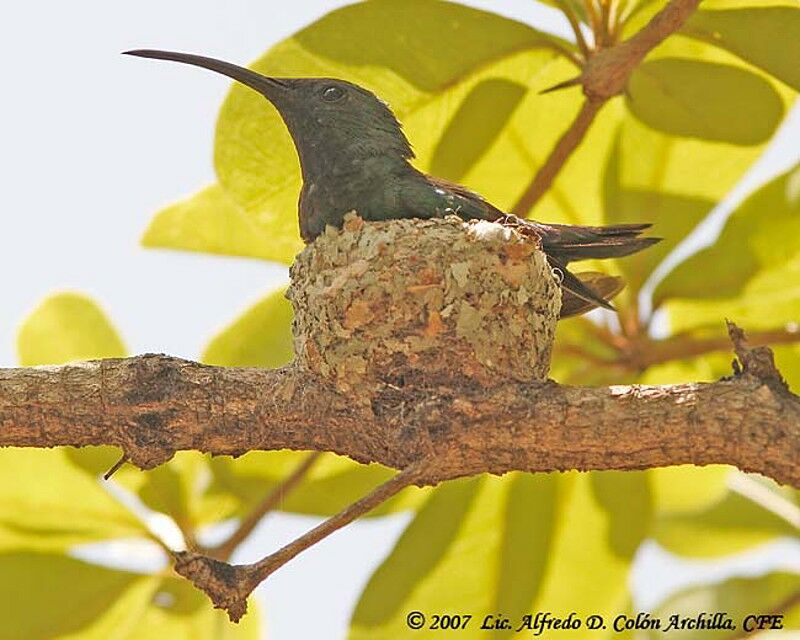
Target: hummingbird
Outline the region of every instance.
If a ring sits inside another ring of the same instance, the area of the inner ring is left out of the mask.
[[[366,221],[412,218],[430,218],[454,215],[466,220],[494,221],[515,227],[521,233],[535,237],[560,283],[562,294],[561,318],[576,315],[598,307],[614,309],[609,301],[624,287],[623,279],[595,272],[573,273],[567,268],[571,261],[624,257],[657,243],[660,239],[640,235],[652,225],[647,223],[600,226],[589,226],[543,223],[506,213],[465,187],[424,173],[411,164],[415,154],[397,118],[386,103],[370,91],[352,82],[334,78],[292,77],[270,77],[240,66],[206,56],[159,50],[139,49],[123,52],[128,55],[179,62],[204,68],[231,78],[259,93],[278,111],[293,140],[301,167],[302,183],[298,205],[300,234],[305,243],[310,243],[330,225],[341,229],[346,214],[353,211]]]

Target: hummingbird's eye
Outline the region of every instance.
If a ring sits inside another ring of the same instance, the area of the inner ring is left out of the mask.
[[[335,85],[331,85],[324,88],[321,95],[322,95],[323,100],[330,102],[335,102],[343,98],[345,94],[345,90],[340,87]]]

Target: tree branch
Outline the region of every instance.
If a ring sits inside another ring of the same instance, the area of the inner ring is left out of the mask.
[[[148,469],[166,461],[178,450],[197,450],[219,455],[240,455],[251,450],[299,449],[332,451],[365,463],[378,462],[400,470],[431,454],[438,462],[418,478],[422,485],[484,472],[614,469],[637,469],[688,463],[703,464],[726,463],[766,475],[780,482],[800,487],[800,400],[784,387],[766,347],[745,350],[739,337],[735,343],[744,372],[718,382],[656,386],[569,387],[550,382],[510,382],[495,388],[466,387],[462,389],[401,389],[389,384],[375,392],[368,404],[358,403],[309,371],[293,366],[272,370],[213,367],[166,356],[150,355],[62,366],[0,370],[0,446],[46,447],[112,444],[121,447],[135,465]]]
[[[571,155],[580,144],[602,106],[611,98],[624,92],[630,75],[646,54],[681,27],[698,5],[701,0],[672,0],[641,29],[629,39],[613,46],[596,48],[588,58],[579,79],[575,82],[561,83],[565,88],[574,84],[582,84],[586,99],[575,119],[558,141],[548,157],[528,185],[511,211],[517,216],[525,217],[546,192]],[[586,6],[590,16],[595,9],[591,0],[587,0]],[[596,39],[600,31],[600,25],[593,25]]]

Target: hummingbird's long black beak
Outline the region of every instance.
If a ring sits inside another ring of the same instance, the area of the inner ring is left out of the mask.
[[[216,59],[198,55],[184,53],[156,50],[140,49],[122,52],[126,55],[174,61],[196,66],[211,70],[231,78],[253,89],[272,101],[281,93],[285,92],[288,88],[287,84],[279,79],[261,75],[249,69]]]

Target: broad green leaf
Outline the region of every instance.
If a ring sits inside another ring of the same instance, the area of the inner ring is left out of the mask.
[[[219,254],[269,259],[276,250],[286,255],[294,255],[302,246],[299,240],[282,234],[277,236],[268,233],[268,229],[258,224],[254,217],[249,215],[232,200],[219,185],[214,184],[202,190],[195,195],[171,205],[158,212],[151,222],[142,238],[142,244],[147,247],[168,248]]]
[[[665,514],[657,520],[654,539],[671,552],[688,557],[716,557],[737,553],[783,536],[797,536],[797,529],[783,519],[737,493],[730,492],[718,502],[699,512]]]
[[[715,243],[692,256],[679,265],[658,285],[654,294],[654,301],[657,305],[671,298],[727,298],[740,297],[748,306],[752,304],[755,291],[760,288],[762,298],[782,295],[790,301],[797,298],[791,293],[800,286],[800,279],[791,275],[800,257],[800,243],[796,242],[800,234],[800,164],[793,169],[769,182],[751,195],[730,215],[720,236]]]
[[[61,555],[27,552],[0,554],[0,620],[0,640],[34,640],[54,638],[97,638],[92,629],[107,614],[137,591],[137,584],[147,579],[132,573],[126,573],[92,565]],[[139,613],[136,608],[125,611],[115,610],[117,622],[129,621]]]
[[[640,253],[618,261],[616,267],[629,284],[619,301],[636,294],[653,269],[727,193],[757,157],[764,145],[743,146],[708,140],[670,135],[646,125],[626,109],[613,129],[607,146],[593,168],[589,167],[579,181],[575,178],[574,185],[591,185],[594,179],[590,172],[598,166],[603,166],[598,201],[603,204],[604,214],[601,221],[607,223],[653,222],[651,235],[663,238],[661,243]],[[649,54],[647,64],[670,64],[675,58],[690,60],[695,65],[705,64],[733,68],[758,78],[761,73],[725,51],[698,41],[680,37],[670,37]],[[794,94],[770,80],[772,89],[780,95],[782,109],[787,108]],[[607,271],[612,265],[606,261],[597,264],[599,269]],[[624,104],[631,109],[640,101],[635,97]],[[645,96],[644,100],[653,103],[658,99],[653,95]],[[585,151],[581,148],[566,169]],[[667,111],[660,102],[658,108]],[[611,102],[606,109],[618,104]],[[755,82],[768,82],[765,78]],[[594,126],[602,126],[599,120]]]
[[[796,90],[800,90],[800,66],[796,62],[800,57],[800,7],[796,2],[788,6],[743,7],[734,9],[696,11],[682,28],[682,33],[728,50],[784,82]]]
[[[142,575],[114,570],[60,555],[21,552],[0,555],[0,619],[0,640],[43,640],[53,638],[81,640],[142,640],[154,638],[168,638],[176,640],[256,640],[259,636],[259,614],[253,602],[249,602],[249,612],[239,625],[230,623],[223,612],[213,609],[209,599],[185,580]]]
[[[476,85],[465,98],[453,116],[438,142],[430,163],[430,172],[437,176],[454,181],[460,181],[479,162],[498,137],[527,92],[527,87],[504,79],[487,79]]]
[[[594,612],[608,615],[628,609],[627,577],[632,555],[649,531],[650,501],[644,473],[570,474],[511,474],[502,478],[484,476],[447,483],[438,488],[412,521],[383,565],[372,576],[353,615],[350,638],[413,638],[418,632],[407,629],[405,616],[414,609],[430,614],[441,612],[467,612],[475,614],[466,637],[477,637],[484,616],[500,612],[518,620],[521,614],[533,611],[575,612],[579,618]],[[547,637],[563,637],[557,631]]]
[[[659,515],[665,516],[679,513],[696,512],[706,508],[724,499],[728,492],[727,479],[732,471],[731,467],[720,465],[714,465],[706,467],[696,467],[689,464],[672,467],[655,469],[649,472],[650,483],[653,490],[653,500]]]
[[[645,220],[654,222],[650,235],[663,239],[658,244],[620,261],[620,268],[626,279],[626,284],[632,293],[638,292],[652,271],[682,239],[686,237],[714,206],[715,202],[705,197],[681,193],[672,193],[659,188],[658,182],[664,177],[655,174],[651,188],[636,185],[631,179],[636,170],[631,166],[636,164],[633,149],[648,137],[665,152],[660,159],[665,164],[672,145],[666,138],[661,142],[657,141],[658,133],[645,131],[628,119],[621,125],[605,169],[603,195],[603,203],[606,221],[616,223],[633,223]]]
[[[727,142],[739,145],[756,145],[766,142],[775,131],[783,116],[783,105],[779,95],[768,82],[759,76],[736,67],[692,60],[663,58],[642,63],[631,76],[627,106],[632,113],[648,126],[675,136],[694,137],[707,140]]]
[[[282,287],[267,296],[249,309],[211,341],[203,353],[202,360],[209,364],[225,366],[252,366],[272,368],[282,366],[291,361],[293,353],[291,325],[293,316],[291,305],[284,295],[286,289]]]
[[[772,573],[757,577],[737,577],[715,584],[706,584],[690,587],[670,597],[657,608],[652,617],[662,619],[661,628],[647,632],[650,638],[663,638],[666,630],[669,639],[684,640],[698,638],[698,630],[682,629],[668,629],[671,618],[689,617],[694,618],[704,611],[708,617],[715,612],[724,612],[733,620],[734,630],[704,631],[703,635],[713,638],[742,638],[744,619],[749,616],[776,613],[787,613],[786,607],[792,608],[790,603],[797,598],[800,591],[800,574],[782,573]],[[785,629],[798,629],[793,625],[785,625]],[[752,634],[757,637],[765,637],[760,634]],[[751,633],[755,627],[750,627]]]
[[[0,451],[0,549],[64,549],[75,544],[112,538],[144,535],[146,531],[142,524],[127,510],[101,489],[96,478],[88,475],[70,461],[67,448],[44,450],[7,448]]]
[[[20,365],[31,366],[45,364],[60,364],[72,361],[125,356],[126,350],[119,336],[102,310],[88,297],[75,293],[59,293],[46,298],[25,320],[19,332],[17,343]]]

